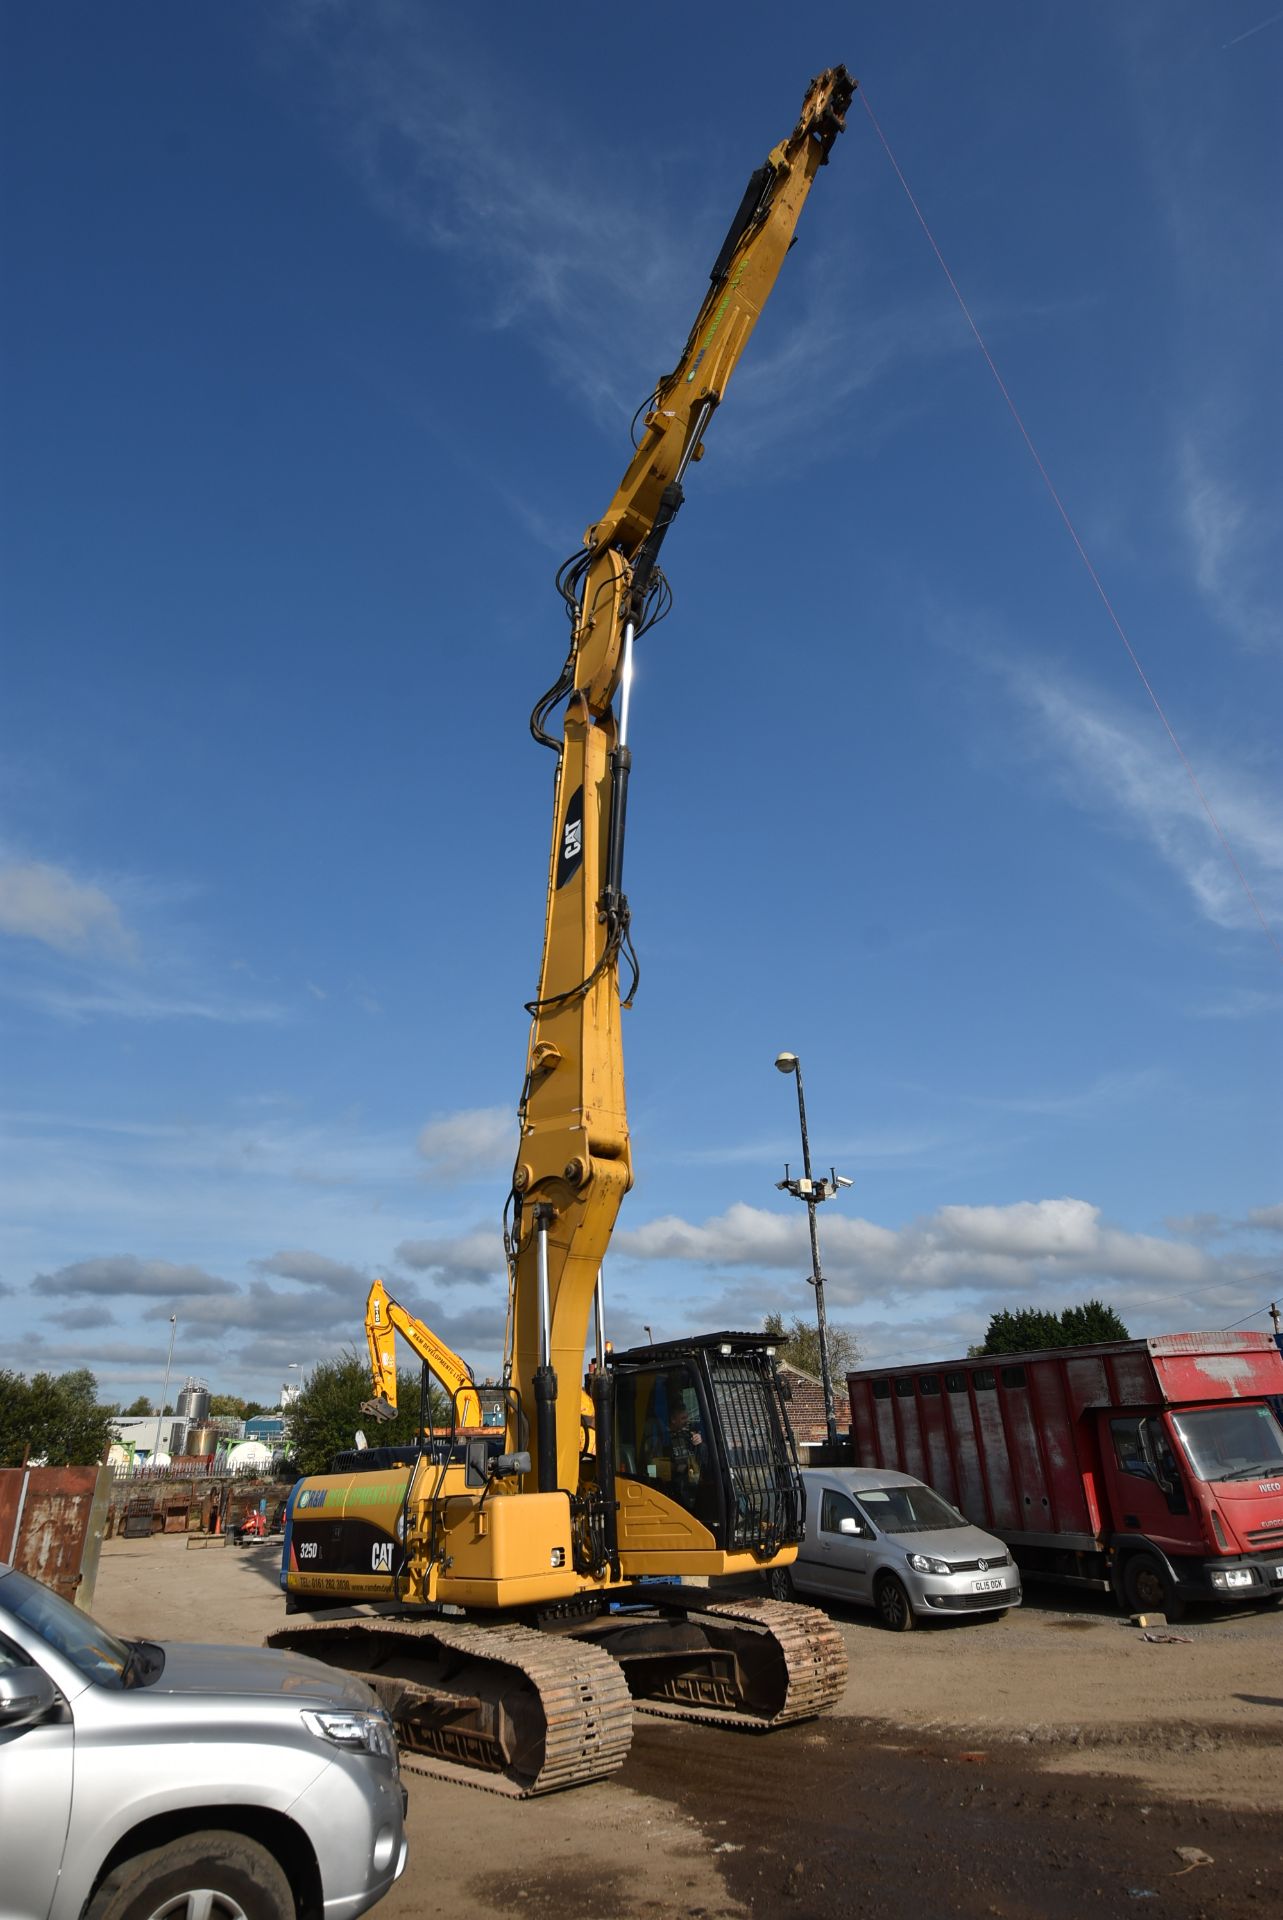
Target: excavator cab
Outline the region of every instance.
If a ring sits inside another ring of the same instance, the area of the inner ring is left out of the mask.
[[[621,1550],[632,1548],[631,1531],[641,1540],[662,1510],[650,1494],[674,1503],[695,1525],[681,1530],[689,1536],[697,1530],[709,1536],[707,1547],[723,1554],[751,1553],[766,1558],[801,1539],[804,1508],[797,1456],[773,1354],[760,1334],[719,1333],[638,1348],[607,1356],[614,1392],[614,1470],[621,1517]]]

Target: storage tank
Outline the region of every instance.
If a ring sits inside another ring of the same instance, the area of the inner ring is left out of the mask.
[[[236,1443],[226,1454],[227,1465],[233,1473],[266,1471],[271,1465],[274,1456],[272,1450],[258,1441],[247,1440]]]
[[[193,1424],[188,1427],[186,1436],[184,1452],[190,1457],[206,1457],[214,1455],[217,1450],[220,1437],[220,1429],[214,1424]]]
[[[193,1424],[204,1424],[209,1418],[210,1396],[207,1384],[201,1380],[189,1376],[177,1397],[175,1408],[176,1414]],[[187,1452],[195,1451],[189,1445]]]

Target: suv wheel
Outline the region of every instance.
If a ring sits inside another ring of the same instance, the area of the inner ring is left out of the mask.
[[[893,1632],[905,1632],[913,1629],[915,1618],[907,1593],[900,1581],[891,1575],[885,1575],[877,1584],[874,1597],[879,1620],[884,1627]]]
[[[285,1872],[261,1844],[228,1830],[191,1834],[123,1861],[104,1877],[85,1911],[84,1920],[296,1920],[295,1902]]]
[[[765,1576],[765,1583],[769,1595],[776,1600],[791,1601],[797,1598],[790,1567],[785,1566],[770,1569]]]

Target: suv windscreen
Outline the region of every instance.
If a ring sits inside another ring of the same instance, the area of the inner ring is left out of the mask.
[[[1173,1422],[1197,1475],[1207,1483],[1283,1476],[1283,1434],[1268,1408],[1260,1404],[1223,1407],[1173,1414]]]
[[[877,1528],[888,1534],[896,1534],[954,1529],[970,1524],[932,1490],[923,1485],[908,1485],[861,1491],[856,1501]]]
[[[44,1642],[71,1663],[88,1680],[102,1687],[121,1688],[133,1684],[138,1658],[134,1649],[103,1629],[97,1623],[44,1586],[15,1570],[0,1578],[0,1621],[6,1613],[39,1635]]]

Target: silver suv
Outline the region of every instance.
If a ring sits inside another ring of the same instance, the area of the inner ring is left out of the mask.
[[[38,1583],[0,1561],[0,1920],[352,1920],[387,1893],[405,1865],[404,1801],[392,1724],[363,1683],[302,1656],[253,1648],[122,1641]]]

